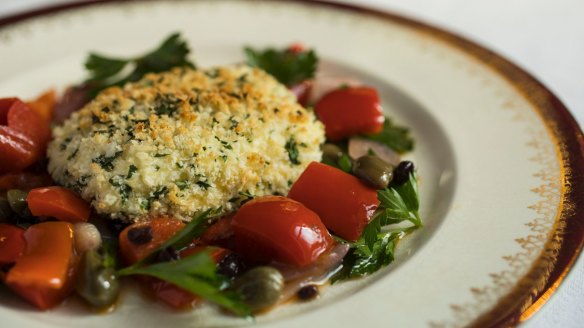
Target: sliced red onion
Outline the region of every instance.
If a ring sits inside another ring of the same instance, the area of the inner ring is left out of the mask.
[[[278,264],[273,265],[283,274],[285,285],[279,303],[283,303],[292,297],[303,287],[310,284],[324,284],[330,277],[340,266],[344,257],[347,253],[350,245],[338,243],[329,252],[322,255],[312,264],[303,268],[298,268],[290,266]]]
[[[309,101],[312,89],[313,84],[313,80],[306,80],[299,83],[289,87],[290,91],[296,96],[298,103],[299,103],[303,106],[307,106]]]
[[[332,76],[328,76],[317,76],[312,87],[312,91],[310,95],[309,101],[310,105],[315,103],[326,94],[342,86],[357,86],[362,84],[361,81],[356,79],[347,77]]]
[[[399,154],[380,142],[365,139],[356,137],[354,137],[349,140],[348,147],[348,153],[351,158],[356,159],[364,155],[368,155],[370,150],[374,152],[377,156],[389,164],[395,167],[400,163],[400,158]]]
[[[88,87],[73,86],[66,89],[61,99],[57,103],[55,107],[54,118],[53,120],[58,123],[60,123],[67,119],[72,113],[82,108],[87,102],[87,97]]]

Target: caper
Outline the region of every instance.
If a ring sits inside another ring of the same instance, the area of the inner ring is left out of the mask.
[[[353,166],[353,173],[368,184],[377,189],[383,189],[387,187],[392,180],[393,172],[393,167],[376,156],[370,155],[360,157],[356,160]]]
[[[7,199],[12,210],[18,215],[22,217],[27,217],[27,210],[28,206],[26,200],[28,193],[24,191],[16,189],[12,189],[7,191]]]
[[[118,278],[115,272],[114,268],[104,266],[104,260],[97,250],[89,250],[83,254],[80,265],[80,270],[77,276],[75,284],[75,289],[79,295],[92,305],[98,308],[104,308],[109,306],[114,303],[118,296],[120,287]]]
[[[261,266],[250,270],[235,280],[234,285],[234,289],[242,295],[245,302],[250,308],[254,312],[268,307],[275,304],[281,296],[284,285],[284,280],[282,274],[275,268],[267,266]]]
[[[338,160],[342,157],[343,153],[342,149],[336,145],[334,144],[329,143],[325,143],[322,147],[323,157],[323,162],[327,163],[336,164]]]
[[[0,222],[9,222],[12,218],[13,213],[9,203],[7,199],[4,197],[0,196]]]

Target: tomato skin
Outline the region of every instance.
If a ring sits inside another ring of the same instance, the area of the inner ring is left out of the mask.
[[[62,302],[72,292],[75,272],[79,261],[74,249],[73,226],[67,222],[44,222],[29,227],[24,233],[24,238],[26,242],[26,247],[24,253],[6,275],[5,282],[8,287],[41,310],[52,308]]]
[[[236,251],[244,257],[252,261],[267,262],[274,260],[299,267],[305,266],[313,262],[333,244],[333,240],[318,216],[299,202],[279,196],[267,196],[252,200],[242,206],[233,218],[232,224],[235,235]]]
[[[379,204],[376,190],[368,187],[357,178],[336,168],[317,162],[311,162],[291,188],[288,197],[301,203],[319,215],[325,226],[339,236],[349,241],[356,241],[361,235],[363,230],[368,223]]]
[[[0,100],[0,173],[22,170],[44,156],[47,144],[50,138],[51,134],[48,121],[31,109],[23,102],[16,98],[4,98]]]
[[[13,189],[28,190],[36,188],[54,185],[52,178],[46,173],[37,174],[29,172],[12,172],[0,176],[0,189],[5,190]]]
[[[0,265],[4,265],[14,263],[24,252],[26,247],[26,243],[24,238],[24,234],[25,230],[19,227],[13,225],[0,223]]]
[[[89,218],[91,210],[90,205],[82,199],[74,192],[65,188],[56,186],[46,187],[33,189],[28,193],[27,202],[31,213],[35,216],[48,216],[53,217],[59,220],[73,223],[80,222],[87,222]]]
[[[375,134],[381,132],[385,118],[380,104],[380,100],[376,89],[364,86],[356,86],[336,89],[324,95],[315,105],[315,111],[319,119],[323,122],[327,139],[334,141],[341,140],[354,135],[363,134]]]
[[[287,49],[288,52],[295,54],[299,54],[306,51],[306,49],[304,45],[302,43],[296,42],[297,43],[292,43]]]

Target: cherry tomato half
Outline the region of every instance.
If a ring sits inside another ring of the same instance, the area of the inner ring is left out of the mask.
[[[279,196],[267,196],[252,200],[241,207],[234,217],[232,223],[235,239],[237,253],[250,260],[261,262],[278,261],[300,267],[305,266],[313,262],[334,243],[332,238],[317,215],[299,202]]]
[[[360,237],[363,230],[370,220],[379,203],[376,190],[365,185],[357,178],[336,168],[320,163],[312,162],[293,185],[288,195],[292,199],[300,202],[319,215],[323,223],[332,231],[339,236],[350,241],[355,241]]]
[[[384,118],[378,94],[375,88],[360,86],[355,86],[336,89],[324,95],[315,105],[315,111],[318,117],[325,126],[326,137],[330,140],[337,141],[354,135],[363,134],[373,134],[381,132],[385,118]]]

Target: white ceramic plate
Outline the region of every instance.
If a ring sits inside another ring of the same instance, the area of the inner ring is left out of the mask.
[[[0,21],[0,95],[30,98],[51,87],[61,88],[84,79],[83,60],[91,49],[114,55],[140,54],[174,31],[181,31],[195,52],[193,58],[201,66],[231,63],[242,59],[242,46],[284,46],[296,40],[315,48],[324,62],[322,70],[358,77],[379,89],[387,115],[411,128],[417,144],[412,156],[421,177],[422,214],[426,226],[399,244],[396,263],[366,279],[348,282],[325,289],[319,301],[285,306],[257,318],[256,322],[271,327],[313,327],[354,326],[435,327],[513,324],[529,317],[558,285],[581,249],[584,227],[578,224],[584,213],[584,177],[578,171],[584,164],[582,132],[562,104],[539,83],[504,59],[472,43],[448,33],[405,18],[346,6],[311,2],[281,1],[174,1],[122,2],[108,1],[100,4],[88,3],[54,8]],[[91,313],[74,301],[43,314],[5,292],[0,293],[0,315],[3,327],[180,327],[237,325],[249,323],[222,314],[208,306],[189,313],[173,313],[162,306],[148,303],[135,293],[125,293],[117,312],[105,315]]]

